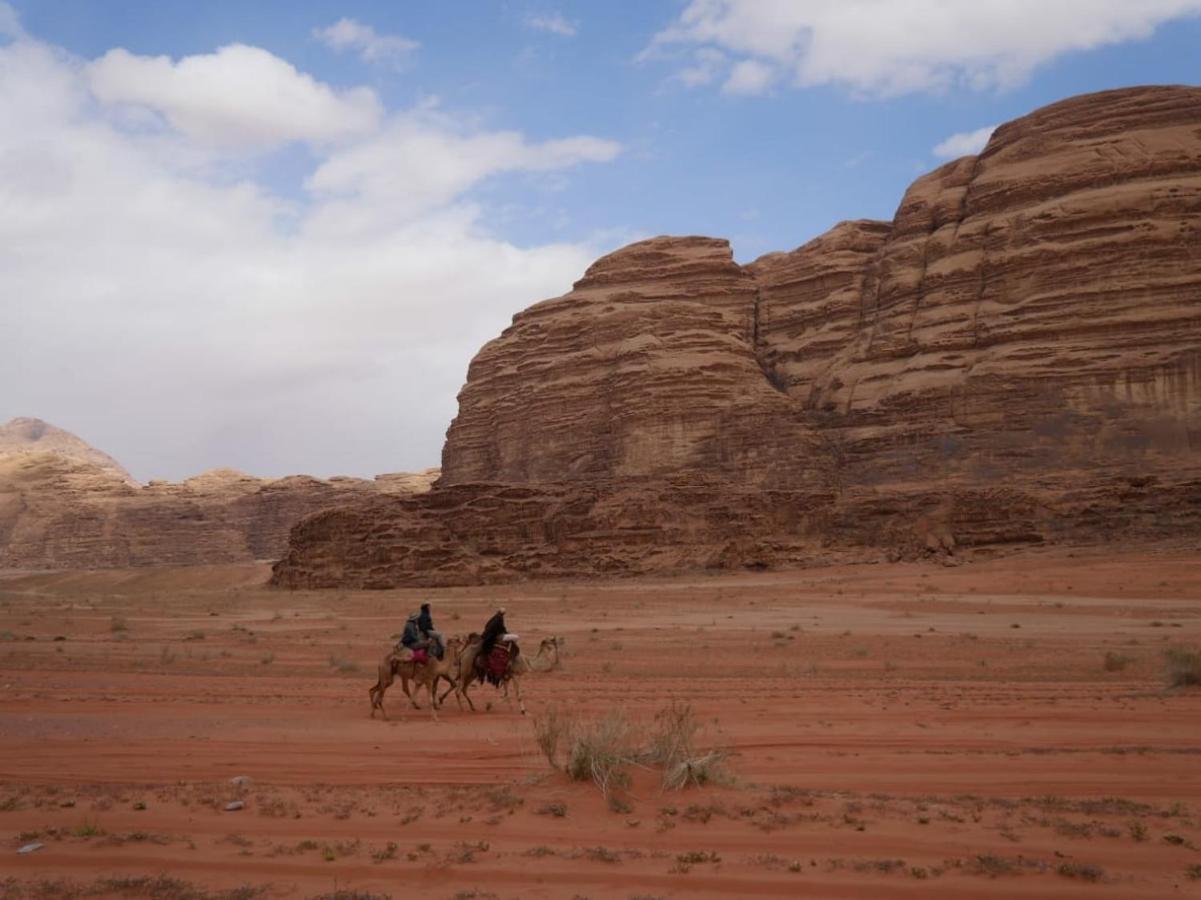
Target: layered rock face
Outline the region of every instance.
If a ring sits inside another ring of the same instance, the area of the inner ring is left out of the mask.
[[[598,261],[568,295],[530,307],[473,361],[444,450],[443,483],[588,481],[694,473],[730,482],[792,488],[816,484],[832,468],[848,484],[929,478],[931,467],[971,480],[1006,473],[1118,465],[1138,467],[1195,458],[1201,430],[1201,90],[1190,88],[1139,88],[1073,98],[998,128],[981,156],[959,159],[921,178],[908,190],[892,222],[848,221],[791,253],[771,254],[742,269],[734,263],[727,243],[701,238],[661,238],[630,246]]]
[[[140,486],[117,462],[69,433],[34,419],[18,419],[0,428],[0,568],[44,569],[235,562],[278,558],[284,550],[291,527],[306,516],[364,495],[405,493],[428,489],[438,472],[382,476],[375,480],[337,478],[325,481],[301,475],[267,481],[230,470],[216,470],[179,483],[161,482]]]
[[[1054,543],[1126,545],[1165,540],[1196,542],[1201,532],[1201,475],[1168,480],[1134,476],[1058,479],[1052,484],[880,490],[857,487],[837,492],[737,488],[690,478],[644,480],[622,487],[563,483],[533,486],[488,484],[457,485],[403,497],[370,497],[315,514],[295,526],[286,554],[274,567],[273,584],[291,588],[388,588],[400,585],[471,585],[527,579],[646,575],[695,570],[756,569],[838,562],[998,553],[1010,548]]]
[[[740,268],[723,240],[657,237],[599,259],[567,295],[532,306],[473,360],[445,446],[442,480],[430,496],[327,512],[298,526],[275,578],[283,584],[387,584],[806,562],[829,552],[949,552],[1048,541],[1098,541],[1198,534],[1201,439],[1201,89],[1168,87],[1113,91],[1064,101],[998,128],[982,154],[946,164],[910,186],[892,222],[849,221],[790,253],[772,254]]]
[[[752,274],[735,263],[727,241],[691,237],[661,238],[632,245],[594,263],[569,295],[540,303],[517,315],[510,328],[483,348],[472,362],[444,453],[442,484],[477,482],[544,483],[670,476],[688,470],[756,484],[778,481],[783,473],[766,469],[762,457],[774,428],[783,440],[793,404],[765,378],[755,352],[757,286]],[[804,472],[796,469],[792,478],[804,480]],[[805,442],[804,434],[793,434],[791,440]]]
[[[442,481],[429,497],[327,513],[298,527],[276,577],[283,584],[396,583],[453,578],[601,571],[805,561],[833,547],[892,553],[1010,546],[1018,542],[1196,538],[1201,468],[1201,89],[1148,86],[1072,98],[1000,127],[980,155],[957,160],[919,179],[908,189],[892,222],[848,221],[798,249],[737,267],[723,241],[664,237],[627,247],[597,262],[568,295],[529,308],[473,361],[444,451]],[[470,536],[490,530],[513,537],[476,552]]]

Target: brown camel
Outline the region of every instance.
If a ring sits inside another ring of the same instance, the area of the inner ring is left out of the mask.
[[[508,668],[497,686],[504,689],[504,697],[508,699],[508,684],[512,684],[521,713],[525,716],[526,712],[520,693],[520,676],[531,673],[550,671],[559,667],[559,648],[563,639],[559,637],[547,637],[540,642],[538,653],[531,659],[518,652],[512,657]],[[460,654],[456,682],[442,694],[441,702],[454,690],[460,706],[465,698],[471,711],[476,711],[468,692],[472,682],[484,680],[475,669],[475,661],[482,643],[478,635],[472,634],[467,638],[467,644]]]
[[[409,659],[402,659],[399,651],[391,652],[381,660],[378,669],[377,683],[368,690],[371,703],[371,717],[374,718],[377,709],[387,718],[383,702],[385,692],[398,676],[401,680],[402,689],[416,710],[421,708],[409,685],[411,680],[418,689],[428,687],[431,699],[431,708],[436,718],[436,711],[440,703],[435,695],[438,679],[446,679],[454,689],[459,670],[459,658],[464,648],[464,639],[452,636],[447,642],[442,659],[430,656],[425,663],[418,664]]]

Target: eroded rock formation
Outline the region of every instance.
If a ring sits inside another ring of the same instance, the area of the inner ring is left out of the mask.
[[[116,461],[69,433],[35,419],[17,419],[0,428],[0,568],[87,568],[146,565],[222,563],[276,558],[284,551],[291,526],[314,512],[366,495],[406,493],[428,489],[438,471],[380,476],[374,480],[336,478],[326,481],[299,475],[269,481],[231,470],[215,470],[179,483],[157,481],[142,487]]]
[[[891,222],[847,221],[802,247],[738,266],[724,240],[661,237],[624,248],[597,261],[567,295],[528,308],[472,361],[444,450],[442,479],[431,494],[329,510],[300,524],[274,577],[287,585],[394,584],[797,563],[834,553],[949,553],[1042,542],[1197,538],[1201,527],[1201,88],[1148,86],[1071,98],[999,127],[981,155],[955,160],[914,182]]]

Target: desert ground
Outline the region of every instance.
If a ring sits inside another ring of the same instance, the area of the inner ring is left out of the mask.
[[[0,896],[593,898],[610,897],[1201,897],[1201,689],[1168,685],[1164,650],[1201,644],[1201,563],[1193,552],[1160,549],[1146,552],[1046,552],[949,567],[933,563],[849,566],[735,575],[374,592],[292,592],[264,589],[267,566],[9,574],[0,579]],[[406,617],[425,598],[447,634],[477,630],[499,604],[529,653],[550,634],[565,638],[561,669],[522,681],[528,717],[486,684],[473,689],[480,711],[412,709],[396,684],[387,695],[388,720],[369,717],[368,687]],[[622,716],[637,736],[653,733],[656,712],[686,703],[701,728],[696,747],[728,751],[720,783],[669,791],[654,766],[635,764],[629,787],[609,794],[550,765],[534,735],[552,712],[581,734],[607,716]]]

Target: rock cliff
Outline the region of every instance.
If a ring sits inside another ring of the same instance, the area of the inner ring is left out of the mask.
[[[308,514],[366,495],[398,494],[428,489],[438,471],[381,476],[374,480],[336,478],[325,481],[301,475],[267,481],[230,470],[215,470],[179,483],[156,481],[142,487],[114,460],[73,435],[35,419],[17,419],[0,428],[0,568],[46,569],[231,562],[278,558],[285,549],[290,528]]]
[[[531,306],[473,359],[444,450],[442,478],[429,495],[392,500],[377,498],[320,514],[298,525],[275,577],[280,585],[391,584],[797,563],[837,551],[880,554],[951,553],[1050,541],[1080,542],[1198,536],[1201,475],[1201,88],[1145,86],[1071,98],[999,127],[981,154],[947,163],[911,185],[891,222],[847,221],[796,250],[737,266],[726,242],[707,238],[657,238],[632,245],[598,260],[568,294]]]

